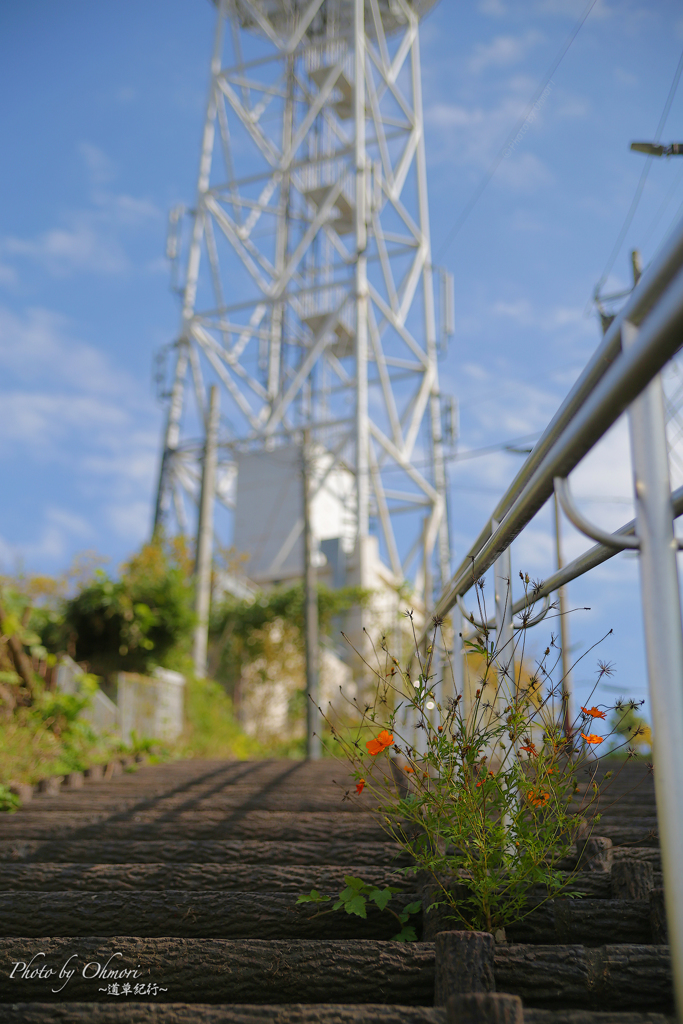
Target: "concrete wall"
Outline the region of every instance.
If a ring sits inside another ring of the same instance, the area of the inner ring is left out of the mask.
[[[119,711],[116,704],[107,697],[99,688],[90,697],[90,703],[81,713],[80,717],[89,723],[96,733],[117,733],[119,729]],[[63,655],[56,669],[56,689],[60,692],[67,694],[81,696],[81,688],[80,681],[84,673],[80,666],[67,655]]]
[[[130,673],[118,673],[118,704],[121,734],[124,742],[131,742],[133,731],[138,736],[171,741],[177,738],[182,731],[184,722],[184,698],[185,678],[179,673],[157,667],[152,678]]]

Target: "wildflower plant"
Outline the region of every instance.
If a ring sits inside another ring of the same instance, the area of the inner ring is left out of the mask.
[[[426,873],[434,898],[431,906],[442,906],[450,927],[494,931],[518,922],[541,903],[559,895],[578,896],[576,872],[561,870],[578,839],[588,838],[600,819],[600,804],[618,772],[596,773],[598,750],[608,737],[594,731],[612,708],[591,704],[596,688],[568,730],[565,706],[570,699],[563,678],[553,681],[562,657],[554,636],[530,672],[527,664],[524,627],[506,644],[499,643],[487,623],[482,581],[475,581],[482,624],[463,640],[467,678],[462,691],[440,701],[440,675],[449,665],[445,628],[443,622],[435,618],[424,655],[417,645],[413,666],[402,667],[383,641],[374,649],[373,690],[364,703],[357,699],[350,702],[358,717],[351,731],[328,719],[333,741],[352,766],[357,797],[368,791],[383,828],[412,859],[412,866],[404,871]],[[520,573],[528,602],[521,623],[529,622],[538,587]],[[613,669],[599,662],[596,684]],[[621,702],[624,713],[634,704]]]
[[[360,878],[353,876],[345,876],[345,887],[339,894],[330,911],[344,910],[348,914],[367,919],[367,905],[372,902],[382,911],[386,911],[394,917],[400,929],[393,937],[393,941],[417,941],[416,929],[409,922],[411,915],[419,912],[421,908],[421,901],[412,902],[398,911],[389,906],[392,896],[401,891],[396,887],[389,886],[381,888],[365,882]],[[313,889],[310,894],[300,895],[297,900],[297,905],[307,903],[323,904],[331,902],[333,897]]]

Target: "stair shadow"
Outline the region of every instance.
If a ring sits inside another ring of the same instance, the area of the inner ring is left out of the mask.
[[[241,765],[239,772],[235,775],[236,770],[235,763],[232,762],[224,766],[205,773],[154,797],[146,799],[121,812],[103,818],[97,822],[73,830],[68,833],[69,841],[97,838],[102,829],[112,824],[123,823],[131,820],[133,816],[143,811],[151,809],[170,797],[186,792],[197,785],[231,771],[231,784],[244,779],[271,762],[254,762]],[[172,820],[173,816],[197,803],[197,797],[192,797],[168,814],[156,820]],[[204,796],[218,792],[226,786],[226,782],[223,778],[219,783],[210,789]],[[46,851],[54,844],[53,838],[36,849],[34,856]]]

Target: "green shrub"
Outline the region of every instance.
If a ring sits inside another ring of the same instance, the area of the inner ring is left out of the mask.
[[[225,691],[217,682],[188,675],[185,692],[185,706],[186,728],[178,751],[185,756],[245,759],[263,756],[265,750],[257,741],[246,736],[234,718],[232,702]]]
[[[105,676],[117,671],[148,673],[154,665],[172,666],[190,647],[194,622],[193,591],[184,554],[178,545],[170,546],[157,540],[147,545],[124,566],[119,581],[112,580],[101,570],[96,571],[94,579],[66,604],[62,637],[63,647],[72,647],[76,661],[88,663],[96,673]]]

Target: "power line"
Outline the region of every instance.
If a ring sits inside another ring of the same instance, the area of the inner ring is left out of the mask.
[[[532,434],[480,448],[444,454],[444,462],[459,462],[506,450],[515,450],[515,446],[529,442],[536,441],[541,435],[541,431]],[[410,463],[416,468],[423,468],[432,464],[427,459]],[[383,467],[383,473],[404,472],[401,466]]]
[[[648,156],[636,188],[632,202],[605,268],[594,290],[593,303],[599,299],[599,293],[613,267],[631,224],[639,203],[652,162],[653,156]],[[653,141],[657,143],[665,126],[683,69],[683,53],[682,51],[676,70]]]
[[[537,440],[540,436],[540,432],[528,435],[505,442],[500,442],[496,444],[477,449],[461,451],[445,456],[449,461],[464,461],[500,451],[509,450],[518,452],[517,446],[529,442]],[[524,454],[528,454],[531,450],[524,450]]]
[[[489,169],[466,204],[438,252],[436,256],[437,261],[441,260],[446,251],[457,236],[481,196],[520,133],[563,59],[598,0],[590,0],[587,6],[576,25],[563,44],[521,116],[508,135]]]

